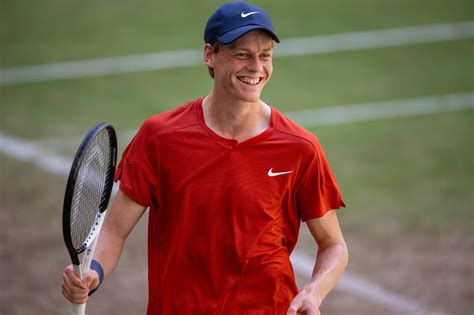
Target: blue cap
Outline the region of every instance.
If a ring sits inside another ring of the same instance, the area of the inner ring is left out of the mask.
[[[205,27],[204,36],[205,43],[213,44],[216,40],[223,44],[229,44],[249,32],[256,29],[261,29],[269,33],[269,34],[276,42],[280,42],[274,31],[270,17],[262,8],[245,2],[232,2],[221,5],[210,17]]]

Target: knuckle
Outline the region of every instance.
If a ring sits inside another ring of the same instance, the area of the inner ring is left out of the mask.
[[[74,294],[81,295],[87,294],[86,290],[79,287],[73,287],[73,290]]]
[[[72,296],[73,300],[79,303],[82,303],[86,301],[87,299],[87,294],[77,294],[77,293]]]

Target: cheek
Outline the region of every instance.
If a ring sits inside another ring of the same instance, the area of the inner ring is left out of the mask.
[[[266,73],[268,77],[268,80],[271,76],[273,71],[273,67],[271,61],[265,68]]]

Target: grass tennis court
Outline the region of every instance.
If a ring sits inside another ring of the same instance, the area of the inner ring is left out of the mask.
[[[472,314],[474,310],[474,244],[473,183],[473,109],[464,110],[314,127],[310,128],[319,138],[340,184],[348,208],[338,212],[350,252],[348,272],[412,301],[431,314]],[[174,50],[201,48],[204,23],[220,1],[99,2],[46,0],[40,4],[29,1],[3,1],[0,5],[0,70],[24,66]],[[0,86],[0,134],[36,144],[49,151],[70,159],[83,134],[98,121],[106,121],[114,125],[121,135],[119,146],[122,151],[127,144],[124,135],[137,128],[146,117],[206,94],[212,85],[206,67],[202,66]],[[363,49],[274,59],[274,75],[263,95],[264,99],[282,111],[287,111],[426,97],[474,92],[474,42],[472,38],[376,49]],[[0,252],[2,290],[0,294],[0,314],[64,314],[70,308],[59,292],[60,275],[68,260],[61,233],[61,210],[66,178],[51,174],[35,166],[0,152]],[[281,39],[427,25],[473,21],[474,4],[470,1],[382,1],[363,0],[359,1],[255,1],[271,14],[276,31]],[[146,303],[146,222],[145,217],[131,235],[118,268],[88,305],[89,314],[144,314]],[[335,289],[323,304],[322,314],[408,314],[399,308],[385,305],[375,298],[363,298],[347,290]],[[315,251],[303,228],[297,250],[313,256]],[[298,281],[306,281],[305,275],[298,274]]]

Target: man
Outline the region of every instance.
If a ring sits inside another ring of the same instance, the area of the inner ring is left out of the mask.
[[[337,184],[316,138],[260,99],[262,90],[272,76],[272,57],[274,41],[279,42],[267,13],[259,7],[242,2],[223,4],[209,19],[205,29],[204,60],[214,81],[212,90],[207,96],[187,103],[171,111],[153,116],[146,120],[124,153],[116,174],[116,180],[120,180],[120,188],[104,224],[97,247],[92,271],[81,280],[75,275],[70,266],[65,269],[62,286],[64,296],[73,303],[84,303],[90,291],[97,288],[104,274],[109,275],[116,265],[127,237],[145,210],[149,207],[149,228],[148,235],[149,295],[148,314],[294,314],[298,313],[318,314],[321,302],[333,287],[347,264],[348,254],[334,209],[344,206]],[[289,257],[296,243],[301,219],[305,221],[318,245],[318,256],[311,281],[298,293]]]

